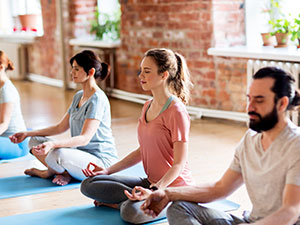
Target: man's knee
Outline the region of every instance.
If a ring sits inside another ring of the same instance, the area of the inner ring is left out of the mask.
[[[183,201],[175,201],[168,207],[167,211],[167,215],[168,219],[169,217],[173,217],[177,218],[176,217],[178,214],[178,212],[186,211],[185,208],[185,204],[187,204]]]

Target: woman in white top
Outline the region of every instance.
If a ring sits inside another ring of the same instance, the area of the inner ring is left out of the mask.
[[[10,70],[14,70],[13,64],[4,52],[0,50],[0,159],[8,159],[20,157],[26,155],[28,152],[28,141],[27,139],[22,142],[18,144],[12,144],[8,137],[14,133],[26,130],[26,128],[21,111],[20,101],[20,97],[18,91],[10,80],[6,72]]]

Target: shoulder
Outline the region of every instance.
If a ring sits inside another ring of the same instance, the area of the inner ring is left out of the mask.
[[[101,90],[97,90],[91,97],[91,98],[92,101],[101,102],[99,101],[104,102],[108,102],[108,98],[105,93]]]
[[[180,101],[173,101],[169,108],[169,113],[173,115],[184,115],[189,116],[189,114],[188,114],[186,106]]]
[[[0,90],[1,96],[7,100],[12,99],[19,98],[19,93],[15,86],[14,85],[10,80],[7,80]]]
[[[282,140],[288,144],[288,145],[292,147],[297,148],[297,152],[298,150],[300,153],[300,128],[293,123],[294,122],[289,121],[286,129],[282,137]]]
[[[14,85],[11,81],[12,80],[7,80],[3,86],[3,90],[10,90],[11,91],[12,90],[17,91],[16,87]]]
[[[111,107],[109,105],[109,101],[106,95],[102,90],[99,90],[95,92],[90,98],[88,105],[92,106],[90,107],[95,107],[100,110],[103,110],[103,108]]]
[[[80,90],[76,92],[73,98],[74,100],[82,97],[83,93],[83,92],[84,91]]]

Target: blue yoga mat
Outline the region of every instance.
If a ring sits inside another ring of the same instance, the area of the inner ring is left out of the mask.
[[[53,184],[51,179],[45,179],[23,175],[23,176],[8,177],[4,178],[0,178],[0,199],[2,199],[14,197],[18,197],[28,195],[43,193],[57,191],[71,189],[80,187],[80,181],[75,182],[71,182],[70,184],[62,186],[56,185],[58,184]],[[137,176],[146,177],[143,167],[141,163],[115,174],[133,176]]]
[[[199,203],[199,205],[209,208],[215,209],[218,210],[227,212],[230,211],[237,210],[240,206],[240,205],[234,202],[230,201],[226,199],[222,199],[224,200],[220,200],[208,203]]]
[[[2,159],[0,160],[0,164],[3,163],[15,162],[19,161],[32,160],[36,159],[32,154],[28,153],[27,155],[21,157],[10,159]]]
[[[0,199],[23,196],[27,195],[36,194],[55,191],[70,189],[76,188],[79,187],[80,183],[78,181],[67,185],[61,186],[51,183],[53,182],[49,179],[42,179],[42,178],[26,176],[25,175],[23,176],[19,176],[3,178],[0,178]]]
[[[38,212],[26,214],[17,215],[5,217],[0,217],[0,224],[11,225],[19,224],[28,225],[65,225],[69,224],[76,225],[128,225],[130,224],[125,222],[120,218],[120,214],[119,210],[113,209],[106,207],[96,207],[89,205],[83,205],[85,206],[80,206],[58,209]],[[167,222],[167,219],[162,219],[146,224],[156,224],[160,223]]]

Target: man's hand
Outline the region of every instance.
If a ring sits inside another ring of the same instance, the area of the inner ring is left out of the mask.
[[[145,214],[146,214],[153,217],[153,218],[159,215],[160,212],[166,207],[170,200],[169,199],[164,190],[159,190],[152,192],[149,196],[141,206],[141,210],[143,210]]]

